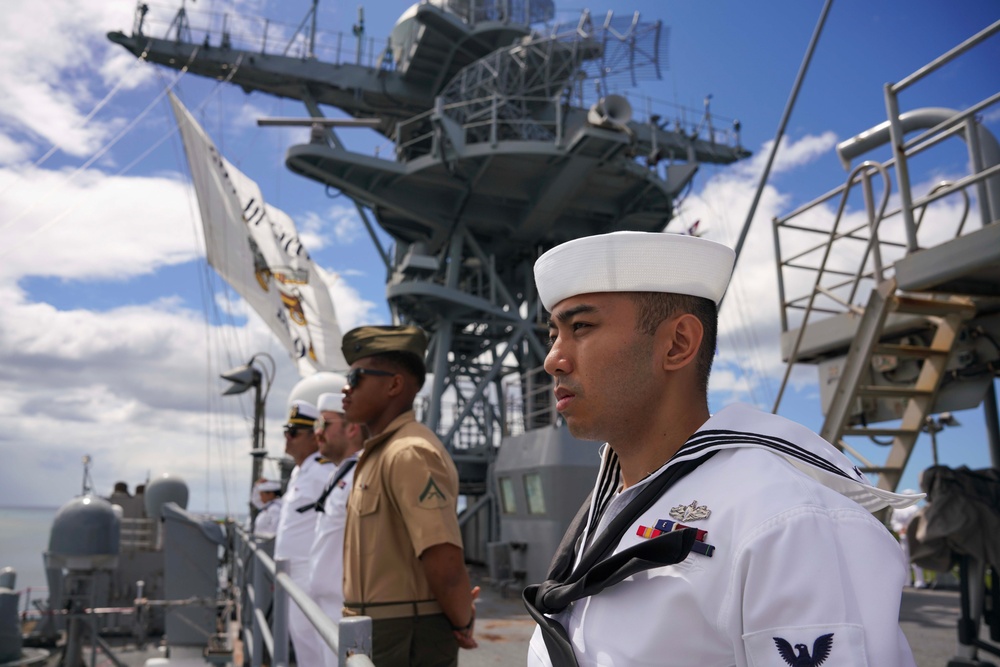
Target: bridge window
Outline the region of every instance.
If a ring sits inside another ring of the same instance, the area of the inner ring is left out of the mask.
[[[537,473],[531,473],[524,476],[524,481],[529,514],[545,514],[546,511],[541,476]]]
[[[508,477],[502,477],[498,479],[501,499],[501,506],[503,514],[516,514],[516,504],[514,490],[514,485],[512,479]]]

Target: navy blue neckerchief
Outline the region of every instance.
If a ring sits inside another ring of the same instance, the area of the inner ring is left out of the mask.
[[[340,480],[353,468],[358,459],[350,459],[343,464],[330,482],[316,501],[307,505],[297,508],[296,511],[300,513],[304,513],[310,510],[314,510],[323,514],[325,501]]]
[[[591,596],[639,572],[681,562],[688,556],[695,541],[696,530],[691,528],[667,533],[628,548],[617,554],[611,555],[624,535],[638,517],[648,510],[670,487],[717,453],[712,451],[699,458],[677,463],[649,482],[586,548],[577,567],[573,568],[576,546],[585,529],[591,500],[589,495],[567,530],[550,565],[546,581],[525,587],[521,595],[528,612],[540,627],[548,654],[554,667],[576,667],[578,663],[566,630],[560,623],[545,615],[562,612],[574,601]]]

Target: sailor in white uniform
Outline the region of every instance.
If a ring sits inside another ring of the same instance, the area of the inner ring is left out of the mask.
[[[258,512],[252,524],[252,534],[262,537],[274,537],[277,532],[282,504],[281,491],[281,482],[274,480],[261,479],[254,486],[252,492],[252,501]]]
[[[314,426],[318,413],[316,407],[306,401],[296,400],[292,404],[288,421],[285,427],[286,453],[292,457],[296,464],[291,473],[281,509],[274,553],[275,559],[288,559],[290,576],[303,591],[308,591],[309,579],[309,551],[314,537],[317,513],[313,510],[315,503],[321,494],[332,467],[318,452]],[[322,664],[321,638],[295,602],[290,601],[288,623],[289,635],[295,652],[297,664],[306,667]]]
[[[524,601],[539,625],[529,645],[528,665],[677,665],[783,667],[790,665],[911,666],[915,663],[897,622],[904,570],[899,546],[871,510],[909,505],[921,497],[896,495],[873,487],[843,455],[808,429],[783,418],[735,404],[710,417],[707,405],[707,381],[715,346],[717,305],[727,287],[735,256],[730,249],[711,241],[679,235],[622,232],[570,241],[541,256],[534,268],[540,298],[550,313],[550,350],[544,366],[554,376],[556,405],[575,437],[605,441],[600,472],[589,503],[581,511],[556,555],[547,582],[525,589]]]
[[[891,513],[890,522],[891,528],[897,533],[904,560],[909,568],[906,576],[907,586],[911,585],[910,580],[910,572],[912,572],[912,585],[917,588],[925,588],[927,584],[923,568],[910,561],[909,541],[907,537],[908,527],[913,518],[921,509],[914,505],[901,509],[895,510]],[[912,494],[916,491],[908,489],[902,492]]]
[[[339,622],[343,607],[343,558],[347,503],[353,482],[354,468],[364,440],[360,425],[346,423],[343,413],[343,395],[339,393],[324,393],[319,396],[317,406],[321,414],[316,424],[320,453],[338,467],[330,475],[316,508],[318,514],[315,534],[310,553],[310,595],[332,620]],[[325,667],[339,666],[338,656],[324,644],[322,648]]]

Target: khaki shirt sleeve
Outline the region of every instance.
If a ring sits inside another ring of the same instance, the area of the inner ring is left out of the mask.
[[[442,458],[442,454],[422,439],[411,439],[388,462],[387,478],[389,483],[387,493],[391,495],[407,530],[414,553],[418,558],[428,547],[446,543],[462,547],[462,541],[457,519],[457,479],[451,466]]]

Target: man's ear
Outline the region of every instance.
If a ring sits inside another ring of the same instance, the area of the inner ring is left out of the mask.
[[[400,395],[405,390],[406,384],[406,377],[401,373],[397,373],[391,377],[388,392],[388,396],[393,397]]]
[[[695,315],[688,313],[683,313],[662,323],[656,334],[657,349],[661,350],[661,362],[663,370],[672,371],[677,371],[692,364],[697,358],[704,336],[704,328],[702,323]]]

